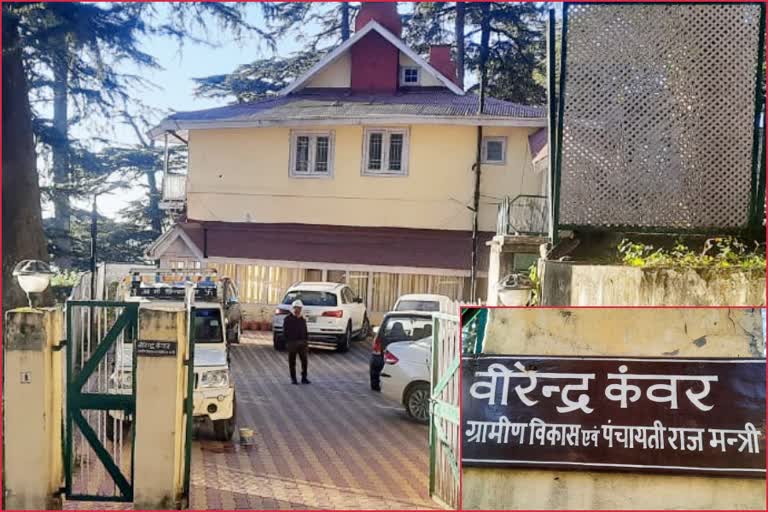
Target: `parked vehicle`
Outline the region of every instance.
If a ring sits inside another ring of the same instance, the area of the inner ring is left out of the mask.
[[[350,350],[353,339],[364,339],[370,334],[370,324],[364,303],[346,284],[327,282],[301,282],[290,287],[280,305],[276,308],[272,323],[274,349],[284,350],[283,323],[286,316],[291,313],[291,304],[296,300],[301,300],[304,305],[303,312],[307,322],[309,343],[335,346],[340,353]]]
[[[382,380],[382,394],[387,397],[400,403],[404,406],[409,417],[421,423],[428,423],[430,414],[430,373],[432,336],[412,342],[396,342],[389,345],[384,352],[384,360],[385,364],[381,374]]]
[[[238,297],[238,292],[236,284],[231,278],[223,277],[221,280],[221,301],[224,311],[226,322],[226,327],[227,341],[235,344],[240,342],[242,331],[242,312]]]
[[[370,362],[370,385],[373,390],[380,391],[381,385],[380,374],[385,365],[384,352],[391,343],[406,341],[410,342],[431,336],[432,332],[432,317],[430,313],[415,311],[401,312],[393,311],[385,315],[377,331],[374,340]]]
[[[231,378],[230,367],[229,347],[224,335],[227,322],[222,301],[217,300],[219,289],[216,277],[209,274],[194,283],[194,320],[192,324],[194,347],[194,368],[195,380],[193,398],[193,416],[196,421],[211,421],[216,438],[223,441],[231,440],[235,430],[236,415],[234,382]],[[167,278],[161,282],[143,282],[139,274],[133,273],[130,289],[126,293],[126,301],[151,302],[176,302],[184,304],[186,287],[190,282],[187,275],[175,282]],[[118,350],[115,366],[109,380],[108,393],[127,394],[132,393],[132,382],[133,340],[125,338]],[[106,421],[107,438],[114,439],[116,423],[124,425],[132,419],[124,418],[122,411],[108,411],[112,418],[124,422]]]
[[[398,298],[393,309],[395,311],[414,311],[437,312],[441,310],[441,306],[446,305],[451,303],[451,299],[447,296],[434,294],[406,294]]]
[[[126,285],[130,281],[130,294],[139,297],[143,296],[164,299],[173,299],[184,300],[184,283],[194,283],[197,289],[196,296],[201,300],[208,300],[220,303],[224,312],[226,323],[226,338],[229,343],[239,343],[242,330],[242,312],[238,297],[238,290],[235,282],[229,277],[219,277],[216,269],[150,269],[131,269],[130,274],[123,286],[122,293],[126,293]]]

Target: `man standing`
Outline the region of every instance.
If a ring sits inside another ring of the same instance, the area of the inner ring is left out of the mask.
[[[308,356],[308,334],[306,320],[302,315],[303,304],[301,300],[297,300],[292,303],[292,313],[285,318],[283,326],[283,330],[287,349],[289,353],[289,367],[291,379],[293,384],[298,384],[296,376],[296,356],[299,355],[301,361],[302,373],[301,384],[311,384],[307,378]]]

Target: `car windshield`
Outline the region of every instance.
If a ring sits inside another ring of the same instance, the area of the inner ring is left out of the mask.
[[[286,305],[290,305],[296,300],[301,300],[305,306],[317,306],[332,307],[337,306],[337,297],[334,293],[319,291],[309,291],[295,290],[287,293],[282,303]]]
[[[385,319],[379,331],[379,335],[387,342],[404,341],[415,341],[432,335],[432,318],[401,316],[394,316]]]
[[[195,309],[194,334],[194,343],[223,343],[223,336],[221,319],[221,315],[218,309]]]
[[[440,308],[438,301],[430,300],[403,300],[397,303],[396,311],[415,311],[438,312]]]

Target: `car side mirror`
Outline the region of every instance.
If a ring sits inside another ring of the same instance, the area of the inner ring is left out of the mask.
[[[374,326],[372,329],[373,334],[376,335],[377,335],[380,329],[380,326]]]

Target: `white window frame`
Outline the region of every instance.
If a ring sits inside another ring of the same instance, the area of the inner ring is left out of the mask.
[[[400,86],[416,86],[420,85],[421,81],[421,68],[418,66],[402,66],[400,74]],[[416,82],[406,82],[405,77],[406,70],[415,70],[417,74],[417,78]]]
[[[334,130],[326,131],[300,130],[292,130],[290,134],[289,176],[292,178],[311,179],[333,178],[334,173],[335,134]],[[295,168],[296,164],[296,154],[297,138],[301,136],[309,137],[309,149],[308,172],[297,172]],[[328,156],[328,169],[324,172],[315,172],[316,142],[318,137],[328,137],[329,141]]]
[[[361,167],[363,176],[384,177],[400,177],[408,175],[409,150],[409,129],[404,127],[403,128],[381,127],[365,128],[363,136],[363,155]],[[370,134],[380,133],[383,135],[382,140],[382,165],[381,169],[371,169],[368,167],[369,157],[369,144]],[[403,134],[403,145],[401,159],[401,170],[389,170],[389,148],[390,136],[393,134]]]
[[[482,144],[482,163],[492,165],[506,165],[507,157],[507,137],[503,136],[489,136],[487,137],[483,137]],[[488,142],[501,142],[502,146],[502,160],[488,160],[487,155],[487,146]]]

